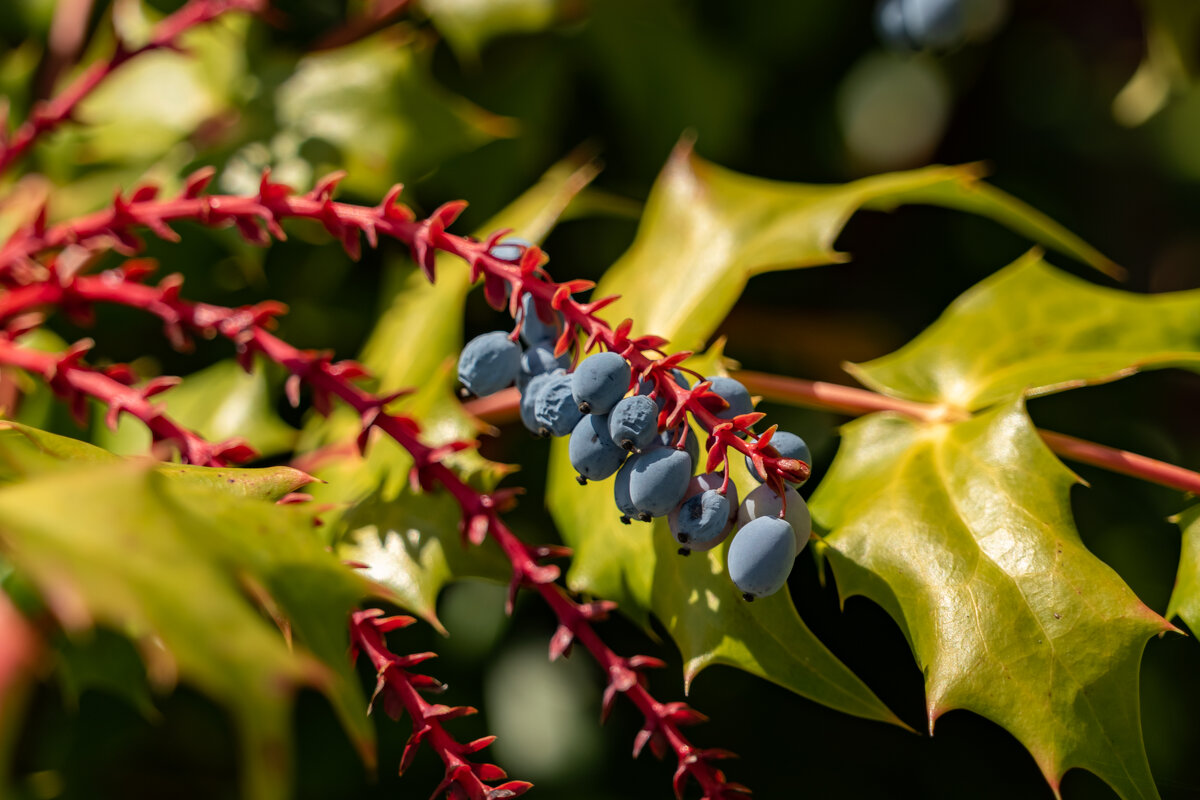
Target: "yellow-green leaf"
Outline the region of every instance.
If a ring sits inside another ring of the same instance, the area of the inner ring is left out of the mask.
[[[290,796],[291,701],[298,688],[308,685],[326,694],[362,755],[373,763],[373,732],[365,717],[365,702],[358,679],[346,656],[349,613],[360,599],[377,591],[325,549],[314,532],[311,515],[296,508],[243,498],[192,482],[171,480],[144,463],[126,462],[57,470],[0,489],[0,551],[16,571],[35,584],[47,606],[70,636],[86,637],[94,624],[124,633],[138,646],[152,684],[167,690],[177,678],[198,688],[229,708],[240,742],[244,797],[268,800]],[[286,623],[295,640],[292,646],[264,614]]]
[[[924,332],[897,352],[848,369],[864,384],[879,391],[921,401],[947,404],[971,411],[1018,393],[1034,396],[1116,379],[1140,370],[1176,366],[1200,369],[1200,290],[1149,295],[1141,295],[1094,285],[1050,267],[1035,251],[966,291]]]
[[[1113,113],[1118,122],[1131,126],[1142,124],[1164,107],[1172,95],[1187,89],[1200,68],[1196,53],[1200,38],[1200,5],[1190,0],[1143,0],[1146,52],[1140,65],[1113,102]]]
[[[1182,530],[1182,550],[1174,588],[1168,604],[1166,616],[1169,620],[1178,617],[1185,622],[1195,635],[1200,634],[1200,506],[1194,506],[1178,516],[1175,520]]]
[[[1137,675],[1147,639],[1171,627],[1141,602],[1115,572],[1086,550],[1073,523],[1068,494],[1077,479],[1044,447],[1019,398],[962,422],[922,423],[885,412],[848,424],[839,456],[811,500],[816,524],[829,532],[823,541],[842,596],[863,595],[882,605],[904,630],[926,679],[928,724],[950,709],[969,709],[1003,726],[1028,748],[1055,792],[1065,771],[1077,767],[1096,773],[1126,800],[1158,797],[1141,741]]]
[[[847,256],[834,250],[833,243],[852,214],[860,208],[889,209],[903,203],[935,204],[988,216],[1033,239],[1071,255],[1103,271],[1118,271],[1108,259],[1042,214],[980,180],[979,166],[933,167],[874,176],[838,186],[779,182],[738,174],[697,157],[686,139],[676,148],[652,190],[634,244],[603,278],[596,295],[621,294],[621,299],[605,311],[615,323],[625,316],[635,321],[637,331],[670,337],[675,350],[699,349],[732,308],[750,276],[764,272],[828,264],[846,260]]]

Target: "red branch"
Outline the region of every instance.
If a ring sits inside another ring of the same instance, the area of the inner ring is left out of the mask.
[[[38,254],[76,243],[91,252],[110,248],[131,255],[144,245],[135,231],[145,227],[163,239],[179,240],[169,223],[188,219],[215,226],[234,225],[248,241],[263,245],[286,237],[279,220],[296,217],[321,223],[356,258],[361,250],[360,234],[374,248],[382,234],[405,243],[429,279],[434,280],[437,251],[457,255],[470,265],[473,279],[483,277],[486,297],[497,309],[506,306],[505,285],[512,287],[507,300],[508,311],[517,317],[522,295],[529,294],[544,315],[556,309],[566,321],[557,350],[565,353],[580,332],[585,336],[584,352],[600,345],[627,358],[637,378],[654,380],[653,396],[665,399],[659,426],[672,429],[689,413],[709,433],[707,471],[714,470],[727,460],[730,447],[762,463],[768,482],[782,495],[785,480],[806,480],[810,465],[772,455],[769,430],[757,439],[749,430],[764,415],[752,412],[727,421],[716,414],[728,405],[703,381],[689,389],[670,378],[670,371],[692,354],[683,352],[666,356],[660,349],[667,341],[656,336],[630,337],[632,322],[626,319],[613,330],[597,313],[617,298],[610,297],[582,303],[570,295],[592,288],[591,281],[554,282],[541,267],[546,258],[537,247],[527,248],[517,264],[496,258],[488,252],[505,231],[497,232],[483,242],[445,232],[466,206],[461,200],[443,205],[426,219],[418,220],[410,209],[398,202],[402,186],[396,185],[377,207],[365,207],[333,201],[332,195],[342,173],[327,176],[309,194],[297,195],[286,185],[271,183],[265,174],[256,196],[207,195],[203,193],[214,172],[207,168],[190,177],[179,197],[159,200],[156,187],[146,186],[134,190],[129,200],[117,195],[111,208],[47,228],[44,210],[33,223],[17,231],[0,250],[0,278],[13,286],[44,278],[44,270],[34,259]]]
[[[258,12],[266,6],[266,0],[190,0],[187,4],[158,23],[145,44],[129,50],[119,40],[115,51],[108,60],[91,64],[60,94],[49,101],[36,103],[30,116],[9,138],[3,135],[4,126],[0,123],[0,174],[27,151],[40,136],[71,119],[80,104],[96,87],[125,62],[145,53],[161,49],[180,50],[179,42],[184,33],[199,25],[209,22],[228,11],[239,10]]]
[[[18,347],[6,336],[0,336],[0,364],[17,367],[41,376],[56,394],[68,402],[76,419],[82,424],[86,420],[87,400],[93,397],[107,406],[106,423],[114,430],[120,414],[126,413],[142,421],[150,431],[154,442],[176,447],[185,463],[213,466],[223,466],[247,461],[257,454],[243,439],[233,439],[213,444],[168,417],[161,405],[150,402],[149,398],[177,384],[179,379],[161,378],[150,381],[140,389],[133,388],[134,375],[123,364],[101,371],[81,365],[82,356],[93,346],[91,340],[82,340],[60,355]]]
[[[705,719],[683,703],[660,703],[648,692],[642,672],[662,662],[646,656],[620,657],[605,644],[591,623],[605,618],[614,605],[606,602],[577,604],[557,582],[559,568],[540,562],[569,553],[563,547],[526,545],[503,522],[499,513],[511,506],[517,491],[508,488],[488,495],[478,493],[442,462],[449,455],[477,444],[457,441],[437,447],[423,442],[415,420],[383,410],[397,395],[375,395],[354,383],[367,372],[353,361],[333,362],[329,353],[298,350],[265,329],[284,308],[275,302],[235,309],[185,301],[179,296],[179,276],[170,276],[154,288],[138,282],[148,274],[146,262],[130,261],[121,269],[90,276],[60,271],[53,260],[44,269],[47,280],[14,289],[0,296],[0,320],[46,305],[57,305],[84,313],[92,302],[112,302],[140,308],[162,318],[173,341],[186,346],[189,331],[205,336],[220,335],[237,343],[240,362],[248,368],[257,353],[289,370],[288,397],[298,403],[301,381],[309,387],[315,409],[328,414],[336,397],[360,414],[362,427],[357,446],[365,450],[372,430],[378,429],[402,446],[413,458],[412,482],[427,490],[440,485],[452,495],[462,510],[461,528],[465,538],[477,545],[490,535],[506,555],[513,569],[508,606],[519,588],[528,588],[540,594],[557,616],[559,627],[550,644],[551,659],[566,653],[574,641],[580,642],[603,668],[608,680],[602,712],[606,718],[618,694],[624,694],[643,712],[645,723],[634,745],[635,756],[648,744],[658,757],[672,751],[676,757],[675,789],[680,795],[689,775],[699,783],[707,800],[731,800],[749,793],[742,785],[730,783],[712,761],[732,756],[726,750],[694,748],[680,729]],[[455,754],[441,753],[444,761]]]
[[[356,660],[360,651],[368,656],[377,673],[377,682],[372,702],[382,697],[385,713],[398,720],[402,711],[408,711],[414,729],[405,747],[399,769],[401,774],[408,768],[422,742],[428,742],[446,766],[445,776],[433,793],[433,798],[444,792],[450,797],[465,800],[495,800],[517,797],[533,786],[524,781],[508,781],[498,786],[489,786],[488,782],[506,779],[506,773],[495,764],[470,762],[466,757],[490,745],[496,737],[486,737],[464,744],[458,742],[443,727],[442,722],[477,713],[474,708],[463,706],[451,707],[426,701],[419,690],[441,691],[444,687],[435,679],[427,675],[411,672],[410,668],[436,656],[430,652],[401,656],[393,654],[387,647],[385,633],[412,625],[414,618],[405,616],[383,617],[379,608],[353,613],[351,623],[351,659]]]

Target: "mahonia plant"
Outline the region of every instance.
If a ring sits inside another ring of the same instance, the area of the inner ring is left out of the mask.
[[[695,744],[682,731],[705,717],[685,703],[655,699],[645,673],[665,663],[648,655],[620,655],[602,637],[602,622],[618,607],[637,621],[657,614],[683,652],[688,683],[709,663],[733,664],[849,714],[904,725],[806,629],[785,590],[797,556],[808,547],[832,567],[842,595],[865,594],[902,621],[927,682],[929,725],[950,708],[972,708],[1008,728],[1029,748],[1053,790],[1072,766],[1095,771],[1124,798],[1156,796],[1137,725],[1136,672],[1147,638],[1174,628],[1144,604],[1078,540],[1065,499],[1073,479],[1052,454],[1198,494],[1200,473],[1032,426],[1024,399],[1157,366],[1199,364],[1200,300],[1193,292],[1148,299],[1057,274],[1036,250],[971,291],[922,336],[895,354],[851,368],[867,389],[747,372],[731,374],[719,354],[667,349],[675,341],[706,343],[749,276],[789,258],[804,266],[837,261],[832,244],[846,218],[860,207],[922,201],[984,213],[1106,272],[1116,265],[1036,212],[982,182],[975,168],[932,168],[823,189],[739,177],[698,159],[686,140],[675,150],[647,206],[637,243],[601,282],[552,278],[537,234],[502,225],[479,237],[450,233],[466,202],[448,202],[422,217],[402,201],[399,184],[372,207],[334,199],[343,171],[299,192],[264,171],[254,192],[212,192],[214,167],[200,167],[173,193],[147,182],[118,192],[105,208],[53,222],[44,205],[0,244],[0,367],[33,378],[6,393],[9,413],[43,388],[57,396],[83,425],[96,408],[113,430],[127,416],[149,431],[151,459],[129,459],[10,420],[0,423],[5,488],[0,490],[0,639],[0,721],[12,726],[60,631],[70,635],[98,624],[129,633],[158,687],[186,680],[235,709],[247,797],[288,795],[287,689],[309,685],[324,692],[367,765],[377,758],[366,714],[379,705],[393,720],[407,714],[413,732],[394,762],[403,773],[425,746],[445,767],[433,796],[487,800],[520,796],[532,787],[479,755],[495,737],[459,741],[448,724],[475,709],[430,700],[448,688],[423,670],[433,652],[398,655],[388,636],[417,622],[367,602],[417,605],[378,578],[373,563],[332,553],[317,533],[340,509],[308,501],[322,451],[296,452],[292,467],[246,467],[261,456],[243,437],[213,441],[174,417],[158,397],[180,381],[163,375],[143,382],[129,365],[89,363],[92,338],[57,349],[34,344],[52,312],[91,326],[98,306],[121,306],[157,317],[170,346],[187,353],[198,339],[224,339],[248,374],[269,363],[286,373],[285,398],[326,418],[346,410],[354,416],[354,450],[364,459],[393,444],[404,452],[409,491],[452,500],[462,549],[493,547],[508,570],[508,612],[522,589],[541,598],[556,620],[549,659],[585,649],[604,673],[601,718],[624,696],[642,717],[632,750],[673,760],[676,797],[693,785],[708,800],[749,795],[716,765],[732,753]],[[551,471],[576,481],[577,502],[549,492],[566,545],[527,543],[505,521],[521,490],[483,485],[466,465],[479,440],[439,436],[415,414],[396,411],[415,388],[381,388],[366,365],[291,344],[275,331],[286,305],[270,299],[234,308],[187,298],[178,273],[153,282],[145,237],[178,244],[185,225],[233,229],[251,246],[286,240],[285,223],[298,219],[323,228],[353,259],[391,239],[404,246],[431,285],[446,261],[513,322],[463,345],[456,372],[468,411],[518,418],[533,435],[558,437]],[[236,11],[272,16],[267,0],[189,0],[136,46],[122,42],[0,140],[0,172],[19,164],[40,137],[72,121],[82,102],[124,64],[154,51],[184,51],[186,34]],[[864,418],[847,426],[842,452],[808,504],[797,490],[810,479],[812,454],[803,437],[772,425],[752,395]],[[632,564],[653,560],[700,586],[719,615],[700,624],[671,587],[648,585]],[[403,16],[407,2],[384,4],[324,40],[328,48],[354,42]],[[1186,557],[1168,615],[1196,622],[1196,562]],[[752,659],[723,649],[769,627],[791,648]],[[1080,323],[1092,337],[1055,328],[1057,310],[1086,304],[1107,311]],[[211,610],[171,597],[175,569],[209,591]],[[1032,570],[983,543],[1002,532],[1046,569]],[[80,520],[62,521],[49,499],[76,480]],[[879,13],[913,37],[915,5],[889,1]],[[667,248],[676,261],[715,266],[679,277],[652,272]],[[705,238],[716,226],[738,240],[741,253],[717,252]],[[604,543],[640,557],[600,564],[589,551]],[[115,496],[146,513],[136,527],[102,500]],[[607,293],[605,283],[634,287],[661,280],[658,292]],[[762,192],[769,209],[736,202],[749,188]],[[353,665],[358,660],[375,675],[368,698]],[[1008,309],[1026,304],[1044,310],[1015,321]],[[1077,708],[1080,695],[1101,704],[1089,718]],[[677,306],[700,309],[684,320],[663,311]],[[1185,514],[1188,547],[1195,543],[1194,514]],[[789,215],[797,230],[763,221]]]

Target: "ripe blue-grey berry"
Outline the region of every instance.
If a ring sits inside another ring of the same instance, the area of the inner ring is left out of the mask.
[[[621,522],[628,525],[632,518],[639,518],[639,511],[632,501],[630,494],[630,481],[632,470],[629,459],[617,472],[614,482],[614,500],[621,514]]]
[[[785,585],[795,560],[795,537],[790,525],[784,520],[777,517],[759,517],[739,529],[733,538],[728,549],[726,562],[728,575],[748,601],[773,594]]]
[[[522,318],[520,329],[520,337],[528,345],[532,345],[549,340],[557,340],[558,336],[557,318],[554,323],[546,323],[538,316],[532,295],[526,294],[521,300]]]
[[[957,44],[965,32],[965,17],[964,0],[899,0],[905,29],[912,40],[922,47],[934,49],[945,49]]]
[[[711,382],[710,390],[720,396],[728,403],[728,407],[722,410],[714,412],[718,418],[728,420],[740,415],[754,412],[753,403],[749,392],[739,381],[723,376],[712,376],[704,379]]]
[[[574,401],[571,391],[571,378],[568,373],[553,374],[541,389],[534,404],[534,416],[541,427],[552,436],[559,437],[569,435],[583,416]]]
[[[798,460],[810,465],[812,464],[812,456],[809,448],[802,438],[792,433],[784,431],[776,431],[770,442],[770,446],[775,448],[781,457]],[[750,457],[746,455],[745,460],[747,470],[760,484],[763,479],[758,473]],[[796,486],[802,486],[806,481],[792,483]]]
[[[533,376],[521,390],[521,397],[519,406],[521,421],[527,429],[536,435],[541,436],[548,435],[548,431],[537,421],[535,414],[536,404],[542,390],[552,377],[565,374],[565,370],[556,370],[556,371]]]
[[[554,356],[555,344],[554,340],[544,340],[530,345],[521,356],[520,366],[521,374],[529,378],[539,374],[569,367],[570,363],[570,353],[564,353],[559,357]]]
[[[506,236],[499,240],[489,251],[490,255],[498,259],[511,262],[518,262],[523,253],[524,249],[534,245],[530,240],[515,236]]]
[[[722,474],[713,472],[692,478],[682,503],[668,514],[669,528],[681,546],[679,551],[682,556],[692,551],[705,551],[721,544],[732,530],[738,507],[737,487],[730,481],[724,496],[719,491],[724,482]]]
[[[613,352],[600,352],[592,355],[582,360],[573,374],[572,388],[574,397],[581,411],[585,413],[598,414],[608,414],[622,398],[628,390],[631,372],[628,362],[618,354]]]
[[[659,409],[655,403],[644,395],[636,395],[620,400],[609,414],[609,428],[613,441],[625,450],[642,450],[650,446],[655,440],[657,433],[657,422]]]
[[[692,460],[693,464],[693,472],[699,463],[699,456],[700,448],[698,439],[690,426],[688,426],[684,442],[684,450],[688,453]],[[670,447],[675,447],[679,436],[679,429],[678,425],[675,429],[664,431],[658,435],[658,440],[662,445]],[[686,422],[680,425],[686,425]]]
[[[494,331],[475,337],[463,349],[458,362],[458,379],[468,391],[479,396],[489,395],[513,383],[520,370],[521,348],[502,331]]]
[[[629,493],[631,501],[638,511],[639,518],[645,521],[653,517],[664,516],[680,503],[686,492],[691,476],[691,462],[686,452],[670,448],[657,447],[632,456],[627,463],[631,471],[629,482]]]
[[[613,442],[608,431],[608,421],[605,415],[588,414],[583,416],[570,435],[568,452],[571,463],[579,474],[581,484],[586,479],[603,480],[617,471],[624,461],[627,453]]]
[[[778,517],[782,507],[781,497],[769,485],[761,485],[748,494],[738,509],[737,524],[741,527],[756,519],[763,517]],[[810,538],[812,526],[811,515],[806,504],[801,496],[789,486],[784,489],[788,508],[784,517],[794,531],[796,552],[803,550]]]

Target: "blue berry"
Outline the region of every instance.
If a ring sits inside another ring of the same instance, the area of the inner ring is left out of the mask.
[[[629,496],[641,520],[667,515],[684,498],[691,476],[691,461],[685,452],[669,448],[658,447],[632,456],[627,463],[631,472],[629,480]]]
[[[684,442],[684,449],[692,459],[693,465],[693,471],[699,463],[699,458],[700,448],[698,439],[690,426],[688,426]],[[670,447],[675,447],[678,440],[679,432],[679,427],[674,429],[661,432],[658,436],[658,440],[662,445]]]
[[[569,435],[583,416],[574,401],[571,391],[571,375],[564,373],[552,375],[539,392],[534,405],[534,416],[541,427],[552,436],[559,437]]]
[[[521,419],[526,428],[536,435],[545,437],[548,433],[537,420],[535,414],[536,404],[542,390],[553,376],[566,374],[561,369],[550,373],[544,373],[531,377],[521,391],[521,398],[519,407]]]
[[[792,433],[784,431],[776,431],[769,444],[778,452],[780,457],[798,460],[810,465],[812,464],[812,456],[809,448],[802,438]],[[746,455],[745,460],[747,468],[751,475],[760,483],[764,480],[758,473],[750,457]],[[792,484],[796,486],[802,486],[805,481]]]
[[[751,491],[739,507],[737,519],[739,527],[743,527],[756,519],[764,517],[778,517],[782,507],[781,499],[770,486],[762,485]],[[795,536],[795,548],[797,553],[804,549],[810,538],[812,526],[811,516],[806,504],[801,496],[789,486],[784,490],[787,503],[787,511],[784,518],[793,529]]]
[[[621,513],[621,522],[629,525],[631,518],[639,518],[639,511],[632,501],[630,494],[630,481],[632,474],[631,459],[627,460],[617,473],[614,482],[614,501]]]
[[[514,236],[506,236],[498,241],[489,251],[490,255],[503,261],[516,262],[520,260],[525,248],[532,247],[533,243],[526,239]]]
[[[528,378],[557,369],[567,369],[570,364],[570,353],[564,353],[559,357],[554,356],[555,344],[554,340],[544,340],[536,343],[527,348],[521,357],[520,366],[521,374]]]
[[[641,450],[653,443],[657,434],[657,422],[659,409],[653,401],[642,395],[635,395],[621,400],[615,405],[609,415],[609,428],[611,437],[616,444],[626,450]]]
[[[468,391],[479,396],[489,395],[513,383],[517,377],[520,367],[521,352],[519,346],[508,338],[505,332],[495,331],[473,338],[463,349],[458,362],[458,379]]]
[[[557,320],[551,324],[546,323],[538,316],[532,295],[526,294],[521,300],[522,318],[520,330],[520,337],[528,345],[532,345],[549,340],[558,340],[558,327]]]
[[[628,362],[618,354],[613,352],[600,352],[592,355],[582,360],[573,374],[573,393],[581,412],[595,414],[608,414],[628,391],[631,372]]]
[[[751,397],[747,389],[739,382],[731,378],[720,376],[705,377],[705,380],[711,382],[710,390],[720,396],[728,403],[728,407],[714,413],[719,419],[729,420],[740,415],[751,413],[754,409]]]
[[[668,524],[677,541],[681,544],[680,553],[685,555],[692,551],[706,551],[722,543],[732,530],[738,507],[736,486],[730,481],[725,496],[718,491],[724,482],[723,475],[713,472],[694,477],[690,482],[683,503],[668,514]]]
[[[900,0],[900,7],[902,12],[905,29],[912,40],[922,47],[936,49],[949,48],[958,42],[965,32],[964,0]]]
[[[785,585],[795,560],[795,537],[791,527],[786,521],[777,517],[759,517],[739,529],[733,538],[728,549],[726,561],[728,574],[733,582],[748,600],[773,594]]]
[[[624,461],[627,453],[615,444],[609,435],[607,417],[603,415],[585,415],[575,427],[571,434],[568,445],[568,452],[571,463],[579,474],[582,483],[583,479],[602,480],[616,472]]]

